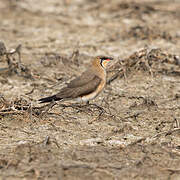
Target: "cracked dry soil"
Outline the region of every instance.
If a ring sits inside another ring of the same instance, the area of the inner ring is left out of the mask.
[[[89,180],[96,179],[129,180],[133,179],[142,180],[180,180],[180,20],[180,1],[137,0],[131,1],[115,0],[111,2],[107,0],[61,0],[27,0],[21,1],[7,0],[0,2],[0,102],[0,179],[85,179]],[[89,105],[75,105],[64,103],[59,103],[48,111],[37,102],[38,99],[55,93],[71,79],[79,75],[85,68],[92,57],[99,54],[112,55],[115,59],[108,70],[108,81],[105,90]]]

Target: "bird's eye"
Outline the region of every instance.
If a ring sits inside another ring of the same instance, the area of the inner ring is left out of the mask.
[[[102,57],[101,60],[106,60],[109,61],[114,59],[111,57]]]

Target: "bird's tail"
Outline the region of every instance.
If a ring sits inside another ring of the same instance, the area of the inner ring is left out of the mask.
[[[39,103],[45,103],[50,102],[54,100],[55,101],[61,100],[63,98],[59,98],[55,95],[47,97],[37,100],[41,102]]]

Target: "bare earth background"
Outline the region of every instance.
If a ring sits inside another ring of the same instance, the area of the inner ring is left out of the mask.
[[[180,32],[180,0],[139,0],[133,1],[115,0],[111,1],[107,0],[45,0],[41,1],[37,0],[0,0],[0,39],[5,45],[4,50],[1,42],[0,55],[0,179],[70,179],[93,180],[105,179],[180,180],[180,175]],[[96,55],[109,55],[115,58],[108,70],[108,83],[105,89],[90,105],[61,103],[48,110],[48,106],[38,104],[38,99],[55,93],[71,79],[77,76],[85,69],[91,58]],[[11,49],[17,49],[14,53]],[[20,43],[21,47],[17,48]]]

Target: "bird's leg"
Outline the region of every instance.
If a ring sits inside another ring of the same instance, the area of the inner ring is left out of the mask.
[[[52,108],[53,106],[57,104],[54,100],[53,98],[52,102],[48,105],[48,110]]]
[[[47,105],[47,109],[42,113],[43,115],[49,111],[49,109],[51,109],[54,105],[58,104],[53,100]]]
[[[86,103],[86,105],[89,105],[90,104],[88,100]]]

